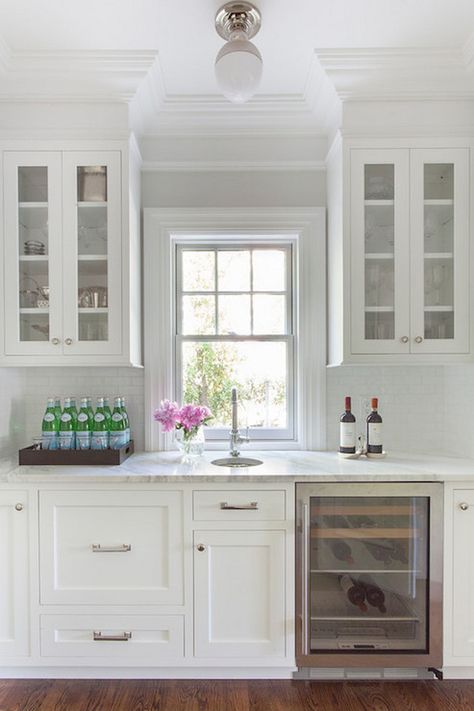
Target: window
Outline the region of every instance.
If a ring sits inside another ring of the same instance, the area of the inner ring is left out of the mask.
[[[163,433],[151,414],[163,398],[182,399],[187,387],[190,400],[211,385],[199,378],[198,349],[214,362],[209,374],[235,381],[245,399],[240,410],[239,427],[250,426],[251,449],[324,449],[326,442],[326,320],[325,208],[220,208],[144,208],[144,251],[145,447],[149,451],[175,449],[172,433]],[[225,387],[213,389],[222,399],[213,428],[206,428],[206,449],[227,449],[228,444],[230,395]],[[228,352],[234,360],[231,365],[224,357]]]
[[[294,383],[295,379],[294,362],[295,335],[294,331],[293,250],[291,238],[275,242],[241,241],[229,238],[224,242],[214,240],[207,242],[177,241],[175,247],[175,314],[174,337],[175,369],[175,394],[178,401],[199,403],[208,406],[215,416],[206,433],[207,438],[227,438],[231,423],[231,388],[237,386],[239,401],[239,428],[249,427],[253,439],[292,439],[294,435],[295,411]]]

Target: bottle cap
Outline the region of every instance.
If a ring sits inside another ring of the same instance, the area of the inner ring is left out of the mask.
[[[350,411],[351,409],[351,398],[350,396],[346,396],[345,399],[345,409],[346,411]]]
[[[371,408],[375,410],[377,410],[378,406],[378,398],[375,398],[375,397],[371,399]]]

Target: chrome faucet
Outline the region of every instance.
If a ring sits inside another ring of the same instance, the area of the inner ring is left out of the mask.
[[[233,387],[231,391],[232,415],[232,428],[230,432],[230,457],[238,457],[240,453],[238,446],[239,444],[251,442],[248,436],[248,426],[247,429],[247,436],[241,436],[238,427],[238,409],[237,388]]]

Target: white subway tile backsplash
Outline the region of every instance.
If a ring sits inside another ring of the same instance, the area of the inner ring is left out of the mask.
[[[474,364],[444,366],[348,366],[327,369],[327,448],[335,451],[338,446],[339,419],[345,395],[351,395],[359,430],[364,431],[364,404],[373,396],[378,396],[384,423],[385,446],[388,451],[400,451],[474,457],[474,439],[469,417],[474,397]],[[100,395],[122,395],[126,398],[137,450],[144,449],[144,371],[140,369],[120,368],[49,368],[31,367],[0,369],[1,406],[0,411],[0,457],[27,444],[38,434],[47,396],[88,395],[94,398]]]

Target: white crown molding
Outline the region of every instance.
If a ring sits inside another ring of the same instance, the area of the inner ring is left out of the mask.
[[[325,171],[326,167],[324,160],[304,161],[237,161],[229,160],[227,161],[143,161],[142,166],[142,172],[224,172],[281,171],[298,171],[302,172]]]
[[[474,89],[468,69],[474,55],[474,36],[461,48],[418,47],[404,48],[333,48],[316,49],[315,53],[318,61],[334,88],[337,95],[342,102],[353,101],[378,101],[382,100],[431,101],[447,100],[454,101],[472,100],[474,96]]]

